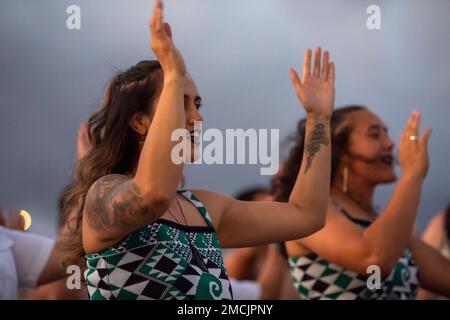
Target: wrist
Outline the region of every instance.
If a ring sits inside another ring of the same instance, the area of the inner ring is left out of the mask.
[[[164,85],[174,84],[177,85],[182,85],[184,86],[186,78],[186,76],[176,72],[164,72]]]
[[[402,174],[401,178],[402,180],[407,181],[413,183],[423,183],[421,182],[425,179],[424,175],[417,172],[406,171]]]
[[[318,123],[329,124],[331,119],[331,116],[326,115],[322,114],[312,113],[307,113],[306,118],[308,122],[313,123]]]

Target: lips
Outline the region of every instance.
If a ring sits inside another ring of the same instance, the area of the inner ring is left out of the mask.
[[[195,145],[200,145],[200,140],[201,136],[199,131],[197,130],[192,130],[191,132],[190,130],[190,135],[191,143]]]
[[[394,157],[391,155],[385,155],[381,157],[380,158],[380,162],[384,164],[389,166],[393,166],[394,164]]]

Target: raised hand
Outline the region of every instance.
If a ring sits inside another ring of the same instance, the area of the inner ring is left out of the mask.
[[[77,151],[78,159],[80,159],[85,156],[91,147],[91,143],[90,145],[87,129],[88,130],[87,124],[88,123],[84,122],[80,125],[77,138]]]
[[[407,126],[404,130],[399,145],[399,161],[404,174],[411,175],[424,179],[427,174],[429,166],[428,149],[428,143],[431,132],[431,128],[426,129],[424,133],[419,137],[419,133],[421,114],[415,110],[409,118]]]
[[[306,113],[310,116],[314,116],[330,118],[333,111],[335,96],[335,88],[334,84],[335,76],[335,72],[334,63],[329,62],[329,55],[328,51],[324,51],[322,65],[321,64],[321,49],[316,47],[314,55],[314,64],[312,74],[311,71],[311,56],[312,54],[310,49],[307,50],[304,57],[304,61],[301,80],[296,71],[292,68],[290,69],[290,73],[293,84],[298,97],[303,106]]]
[[[151,43],[151,48],[162,67],[165,77],[176,76],[185,76],[187,72],[184,60],[180,52],[173,43],[172,37],[172,33],[169,23],[164,22],[163,11],[163,5],[162,0],[155,0],[155,3],[152,16],[150,21]]]

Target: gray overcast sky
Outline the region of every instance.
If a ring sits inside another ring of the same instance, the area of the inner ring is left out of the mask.
[[[352,103],[366,104],[385,121],[396,142],[412,107],[418,107],[423,113],[424,126],[434,126],[430,149],[432,167],[425,184],[417,225],[421,230],[431,216],[445,207],[450,198],[450,177],[448,167],[450,156],[448,123],[450,119],[450,0],[406,0],[390,1],[338,0],[333,1],[273,0],[166,0],[166,18],[172,25],[176,43],[183,53],[204,100],[203,114],[206,128],[279,128],[283,138],[295,128],[296,121],[304,115],[291,87],[288,70],[291,65],[299,68],[305,48],[319,45],[330,50],[337,69],[337,106]],[[0,139],[1,143],[0,164],[1,171],[0,203],[4,208],[15,207],[26,208],[33,216],[32,231],[54,236],[56,217],[56,199],[63,186],[70,180],[69,175],[75,156],[75,142],[78,126],[101,100],[102,92],[106,82],[116,70],[126,68],[140,60],[152,58],[147,27],[152,1],[142,0],[57,0],[2,0],[0,14]],[[259,176],[259,166],[234,166],[200,166],[187,169],[188,186],[205,187],[232,194],[242,187],[257,183],[268,183],[269,177]],[[374,3],[381,7],[381,31],[371,31],[366,28],[366,7]],[[81,7],[81,30],[67,30],[66,25],[66,9],[71,3]],[[384,186],[376,192],[377,205],[384,206],[394,186]]]

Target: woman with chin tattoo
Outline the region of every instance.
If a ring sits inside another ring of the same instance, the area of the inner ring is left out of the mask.
[[[331,190],[325,227],[313,235],[285,244],[294,284],[302,299],[415,299],[419,286],[450,297],[450,262],[440,255],[438,251],[430,247],[412,234],[423,182],[428,170],[428,155],[427,146],[431,128],[419,136],[420,113],[413,112],[403,133],[399,145],[398,159],[403,172],[398,180],[394,171],[394,145],[382,120],[363,106],[348,106],[334,111],[331,120],[332,156],[332,177]],[[274,198],[279,201],[285,201],[288,197],[300,167],[304,140],[304,121],[300,121],[295,138],[295,144],[280,171],[273,181]],[[373,197],[377,185],[398,181],[397,185],[386,207],[378,214],[374,208]],[[377,274],[372,270],[379,270],[379,287],[372,287],[374,277],[368,277]]]

